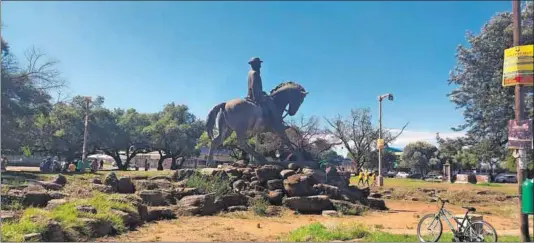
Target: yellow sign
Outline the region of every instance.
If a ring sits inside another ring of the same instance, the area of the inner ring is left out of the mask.
[[[504,58],[503,71],[502,86],[514,86],[519,84],[532,86],[534,83],[533,79],[534,75],[534,45],[525,45],[521,46],[518,46],[507,49],[504,52]]]
[[[378,139],[377,142],[377,147],[380,151],[381,150],[384,148],[384,140],[382,139]]]

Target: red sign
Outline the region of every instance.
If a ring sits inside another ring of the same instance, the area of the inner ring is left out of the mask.
[[[524,149],[532,147],[532,119],[527,120],[523,120],[519,121],[514,120],[510,120],[508,124],[508,148],[513,149]]]

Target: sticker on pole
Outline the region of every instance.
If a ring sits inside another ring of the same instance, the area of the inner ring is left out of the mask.
[[[510,120],[508,123],[508,149],[529,149],[532,145],[532,119],[527,120],[520,120],[522,121]]]
[[[534,45],[524,45],[522,46],[518,46],[506,49],[504,52],[503,75],[502,82],[502,86],[507,87],[505,86],[526,85],[530,86],[534,85]]]
[[[379,150],[383,150],[384,146],[384,139],[378,139],[377,142],[377,147]]]

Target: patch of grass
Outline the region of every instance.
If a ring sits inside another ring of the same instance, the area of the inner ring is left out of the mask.
[[[42,209],[34,208],[27,208],[22,214],[21,218],[19,220],[15,221],[2,222],[1,233],[2,241],[7,242],[22,242],[24,239],[24,235],[32,233],[41,233],[45,231],[51,216],[50,212]]]
[[[369,242],[418,242],[418,238],[414,235],[400,234],[391,234],[386,232],[376,231],[371,234],[367,235],[363,240]]]
[[[501,184],[493,183],[485,182],[487,183],[483,183],[475,184],[475,186],[484,187],[503,187],[503,185]]]
[[[297,229],[292,231],[285,237],[284,241],[297,242],[304,242],[308,241],[315,242],[322,242],[338,240],[342,240],[361,239],[367,237],[370,233],[367,228],[361,225],[356,224],[344,225],[335,225],[331,227],[327,227],[320,223],[314,223],[309,225],[301,227]]]
[[[187,179],[186,186],[189,187],[196,188],[206,193],[214,193],[216,197],[219,197],[230,192],[229,183],[231,182],[221,174],[218,174],[214,176],[209,176],[203,175],[197,172]]]
[[[114,199],[119,195],[106,195],[95,191],[92,197],[83,199],[76,199],[57,207],[50,211],[42,210],[44,209],[29,208],[24,211],[20,220],[11,222],[3,223],[2,228],[2,239],[5,241],[22,241],[25,234],[34,233],[42,233],[47,226],[48,220],[52,219],[58,222],[64,231],[71,240],[81,239],[83,236],[87,237],[90,233],[90,229],[85,228],[82,218],[88,218],[100,220],[104,220],[110,222],[119,233],[126,231],[122,218],[116,214],[112,213],[112,209],[133,212],[137,210],[131,205]],[[92,206],[97,210],[96,214],[80,212],[75,208],[82,205]]]
[[[267,201],[262,198],[254,198],[256,199],[252,200],[251,205],[252,210],[256,216],[266,216],[268,212],[267,211],[269,204]]]

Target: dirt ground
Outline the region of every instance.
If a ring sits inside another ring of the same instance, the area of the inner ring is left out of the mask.
[[[143,226],[136,231],[116,237],[101,238],[97,241],[107,241],[153,242],[188,241],[202,242],[225,241],[276,241],[281,236],[299,227],[315,222],[333,223],[350,222],[360,223],[392,233],[401,234],[416,234],[416,228],[420,217],[425,214],[436,212],[439,207],[434,203],[414,202],[386,201],[386,205],[391,209],[387,212],[372,212],[364,216],[352,216],[333,218],[329,218],[319,215],[295,215],[289,211],[284,212],[280,217],[254,217],[251,212],[232,213],[206,217],[182,217],[175,220],[161,221]],[[513,217],[507,217],[488,215],[484,215],[484,219],[494,226],[500,235],[519,235],[517,220],[513,221]],[[449,205],[445,207],[454,213],[462,214],[463,210],[458,206]],[[444,230],[449,230],[446,225]]]

